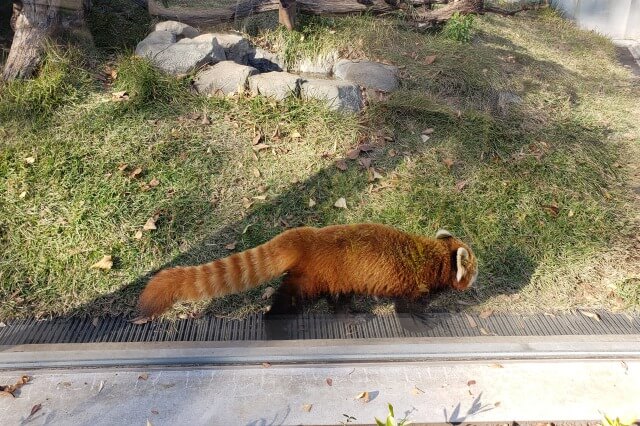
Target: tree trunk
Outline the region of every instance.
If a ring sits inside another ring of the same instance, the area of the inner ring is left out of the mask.
[[[296,0],[280,0],[279,11],[279,23],[285,26],[288,30],[292,30],[295,28],[295,24],[297,5]]]
[[[417,14],[421,21],[426,21],[432,23],[439,23],[444,22],[451,18],[453,14],[457,12],[463,15],[466,14],[476,14],[484,12],[484,0],[455,0],[455,1],[435,10],[424,10]]]
[[[58,16],[60,0],[23,0],[14,2],[14,13],[15,19],[13,19],[15,32],[11,47],[2,76],[5,81],[17,78],[27,78],[31,76],[41,60],[47,38],[56,30],[58,23]]]

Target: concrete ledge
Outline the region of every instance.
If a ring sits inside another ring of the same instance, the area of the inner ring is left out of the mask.
[[[640,335],[609,335],[597,336],[498,337],[494,336],[461,338],[421,338],[346,340],[243,341],[231,342],[174,342],[55,344],[0,346],[0,369],[18,369],[84,367],[96,367],[204,365],[246,365],[267,362],[274,364],[328,364],[362,362],[384,363],[389,362],[525,360],[640,359]]]

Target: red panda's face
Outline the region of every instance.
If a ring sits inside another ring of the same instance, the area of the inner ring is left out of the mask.
[[[454,237],[447,230],[439,230],[435,238],[446,240],[448,246],[451,251],[451,265],[452,273],[450,274],[449,285],[457,290],[462,291],[466,290],[475,283],[478,273],[477,259],[470,248],[460,240]]]

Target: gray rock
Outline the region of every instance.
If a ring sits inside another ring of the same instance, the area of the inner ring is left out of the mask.
[[[301,59],[296,65],[296,71],[303,73],[309,74],[324,75],[328,76],[332,74],[333,68],[338,56],[337,51],[317,56],[315,57],[309,57]]]
[[[156,66],[165,71],[172,74],[184,74],[192,71],[203,65],[210,63],[211,64],[226,60],[224,49],[219,44],[212,34],[205,34],[191,39],[185,38],[175,43],[156,53],[145,53],[144,56],[147,56]]]
[[[307,79],[302,82],[301,89],[301,94],[303,98],[308,98],[321,100],[325,102],[329,108],[346,112],[360,112],[363,103],[360,86],[352,83],[337,80],[315,79]]]
[[[200,34],[198,30],[186,24],[176,21],[165,21],[159,23],[155,25],[155,31],[164,31],[169,32],[175,35],[177,39],[186,38],[193,38],[199,36]]]
[[[249,86],[252,93],[275,98],[277,100],[282,100],[292,94],[297,97],[299,93],[301,78],[296,75],[283,72],[269,72],[267,73],[254,75],[249,77]]]
[[[398,75],[398,68],[394,66],[368,61],[361,61],[339,60],[334,67],[334,75],[343,80],[350,81],[368,89],[378,90],[384,92],[391,92],[395,90],[399,87]]]
[[[251,49],[248,58],[248,64],[263,72],[283,71],[285,68],[284,60],[275,54],[258,47]]]
[[[238,64],[232,61],[222,61],[198,73],[194,82],[194,86],[200,94],[220,95],[226,95],[243,91],[247,86],[247,82],[249,77],[258,73],[258,70],[249,66]]]
[[[144,39],[138,43],[135,52],[136,55],[141,56],[145,56],[151,58],[167,48],[176,42],[176,36],[170,32],[162,31],[155,31],[150,34]]]
[[[229,33],[214,33],[213,35],[221,46],[224,48],[227,59],[245,65],[248,63],[249,57],[253,53],[253,49],[248,40],[243,37],[239,34]]]
[[[521,97],[511,92],[502,91],[498,93],[497,104],[497,108],[501,115],[507,115],[512,105],[520,105],[523,101]]]

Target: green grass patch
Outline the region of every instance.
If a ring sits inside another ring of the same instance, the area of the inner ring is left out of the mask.
[[[387,98],[371,102],[362,116],[339,115],[318,104],[291,99],[278,103],[261,97],[225,99],[201,98],[190,93],[187,79],[177,80],[158,72],[146,62],[124,54],[113,60],[118,75],[112,85],[97,85],[71,60],[45,62],[53,70],[32,81],[2,87],[0,113],[0,252],[0,318],[73,314],[125,314],[131,312],[141,289],[151,272],[166,266],[196,264],[229,254],[226,246],[235,241],[237,251],[252,247],[293,226],[378,221],[412,232],[432,234],[442,226],[469,242],[479,257],[481,269],[477,288],[465,294],[446,292],[433,296],[425,308],[459,309],[458,301],[485,309],[528,311],[576,308],[638,309],[637,217],[637,200],[632,196],[639,183],[630,170],[638,158],[640,91],[629,73],[616,62],[613,46],[599,35],[582,31],[545,10],[507,19],[495,16],[476,17],[472,42],[461,44],[441,34],[420,34],[406,27],[401,20],[366,17],[304,18],[299,32],[268,31],[255,38],[259,43],[284,49],[289,62],[335,50],[346,56],[388,61],[402,67],[402,88]],[[262,288],[196,306],[218,315],[239,316],[262,309],[269,303],[260,299]],[[357,161],[348,160],[346,172],[334,165],[351,148],[364,139],[377,147],[366,155],[382,178],[375,181]],[[390,309],[390,302],[357,297],[354,307],[382,314]],[[109,272],[89,268],[105,255],[112,255],[115,264]],[[254,153],[251,142],[258,133],[270,148]],[[144,223],[157,214],[156,231],[142,231]],[[113,91],[127,91],[129,100],[113,101]],[[172,313],[189,313],[195,307],[184,303]],[[333,207],[339,197],[347,199],[347,210]],[[421,134],[427,127],[435,130],[425,142]],[[319,302],[308,309],[325,310],[326,304]]]

